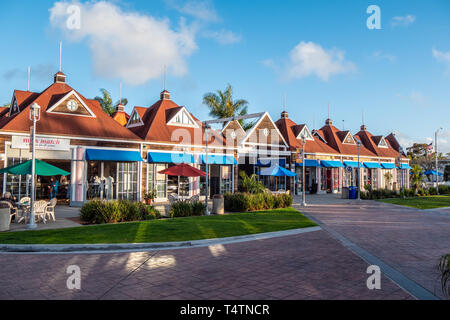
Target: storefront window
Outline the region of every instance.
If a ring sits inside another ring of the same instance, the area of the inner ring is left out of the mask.
[[[320,184],[322,192],[327,190],[327,168],[320,168],[321,175],[321,179]]]
[[[137,168],[138,166],[136,162],[128,162],[124,163],[118,163],[118,200],[124,200],[137,201],[137,175],[138,177]]]
[[[221,180],[220,193],[223,194],[227,193],[232,191],[232,187],[231,166],[221,166]]]
[[[163,199],[167,198],[167,176],[163,174],[160,174],[159,172],[168,168],[168,164],[157,164],[153,166],[155,166],[154,177],[155,175],[154,187],[156,190],[157,194],[157,198]]]
[[[29,196],[31,191],[31,175],[22,175],[24,176],[7,174],[6,181],[6,192],[10,192],[12,196],[18,199],[25,196]],[[19,165],[18,164],[28,161],[30,159],[8,158],[7,166]]]

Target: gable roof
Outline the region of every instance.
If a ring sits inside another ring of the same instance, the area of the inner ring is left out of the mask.
[[[386,148],[381,148],[378,146],[383,136],[374,136],[368,131],[367,131],[365,126],[362,126],[360,131],[356,134],[360,139],[363,145],[377,155],[377,156],[384,157],[398,158],[400,156],[399,152],[394,149],[388,143]]]
[[[302,143],[300,139],[297,139],[298,135],[301,131],[307,125],[297,125],[295,122],[288,118],[280,118],[276,123],[279,130],[289,145],[291,152],[302,147]],[[313,135],[313,140],[307,140],[305,144],[305,153],[312,153],[335,154],[339,152],[330,147],[322,141],[317,137]]]
[[[280,138],[281,138],[282,143],[278,144],[280,145],[289,148],[289,145],[280,131],[278,127],[274,121],[273,121],[268,112],[264,112],[264,113],[252,127],[251,129],[247,131],[247,133],[245,137],[242,141],[243,142],[247,141],[258,127],[259,127],[263,120],[267,118],[268,119]]]
[[[332,125],[332,121],[329,119],[327,119],[326,124],[319,131],[324,137],[328,143],[328,145],[343,155],[357,155],[358,153],[357,144],[350,144],[342,143],[340,136],[346,136],[350,133],[346,131],[341,131]],[[360,155],[365,156],[377,156],[373,151],[368,149],[363,143],[360,149]]]
[[[135,107],[135,110],[142,119],[143,125],[130,127],[129,128],[134,134],[147,141],[167,143],[178,143],[182,141],[172,141],[172,136],[175,131],[180,129],[187,130],[190,136],[191,141],[183,141],[187,144],[202,145],[206,143],[205,136],[205,131],[204,124],[196,118],[190,113],[189,114],[192,118],[198,127],[196,128],[173,124],[168,125],[168,121],[185,107],[181,107],[171,100],[163,97],[161,93],[161,99],[159,100],[149,108],[141,107]],[[225,139],[217,132],[211,129],[210,133],[215,137],[211,143],[211,137],[210,138],[210,143],[225,144]],[[194,139],[200,139],[201,136],[201,142]]]
[[[126,126],[130,118],[130,115],[124,111],[119,111],[121,110],[117,111],[111,116],[111,117],[122,126]]]
[[[65,83],[59,82],[55,82],[40,93],[30,92],[15,90],[14,94],[17,100],[19,112],[10,116],[5,116],[0,118],[0,131],[13,132],[28,133],[30,125],[29,114],[29,108],[33,103],[37,103],[41,108],[41,115],[40,119],[37,123],[37,130],[38,134],[85,137],[103,138],[138,141],[141,140],[137,136],[119,124],[103,111],[98,101],[87,99],[71,87]],[[45,112],[59,100],[73,91],[80,99],[93,113],[95,117],[86,117],[74,116],[70,114],[65,114]]]

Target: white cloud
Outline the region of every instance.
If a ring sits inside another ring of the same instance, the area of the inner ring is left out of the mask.
[[[385,53],[381,51],[377,51],[373,53],[371,57],[377,60],[386,60],[390,62],[390,63],[394,63],[396,61],[396,57],[393,55],[386,53]]]
[[[151,79],[161,77],[165,64],[170,72],[178,77],[184,75],[188,72],[186,60],[197,48],[195,37],[197,30],[196,25],[187,25],[182,18],[177,29],[171,28],[169,19],[160,19],[134,12],[125,12],[114,4],[101,1],[100,2],[74,3],[81,7],[81,28],[77,30],[70,30],[66,29],[67,9],[72,3],[64,2],[56,2],[50,10],[50,21],[52,26],[62,30],[69,40],[78,42],[86,40],[92,52],[94,71],[96,75],[108,78],[119,78],[131,85],[140,85]]]
[[[434,49],[432,49],[433,57],[438,61],[444,63],[447,67],[448,71],[450,71],[450,51],[446,52],[441,51]]]
[[[421,92],[416,91],[412,91],[408,98],[414,104],[420,107],[429,107],[430,105],[428,98],[424,96]]]
[[[323,49],[320,45],[312,42],[306,42],[302,41],[289,53],[289,61],[286,70],[286,75],[288,79],[301,78],[311,76],[316,76],[325,81],[328,81],[331,76],[349,72],[356,70],[354,64],[345,60],[344,56],[344,52],[336,49],[328,50]]]
[[[391,21],[391,25],[395,27],[396,26],[407,26],[415,22],[416,18],[414,15],[411,15],[409,14],[405,16],[397,16],[393,17]]]
[[[217,22],[221,20],[215,9],[211,0],[190,0],[186,1],[172,0],[165,0],[169,5],[178,11],[183,14],[189,15],[197,19],[209,22]]]
[[[203,37],[215,40],[216,41],[220,44],[223,45],[227,45],[236,43],[241,41],[242,39],[241,35],[237,35],[232,32],[228,30],[223,29],[219,31],[206,31],[203,33]]]

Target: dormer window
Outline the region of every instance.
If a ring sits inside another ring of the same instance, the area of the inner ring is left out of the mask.
[[[127,128],[137,127],[143,125],[143,122],[141,118],[136,110],[137,109],[134,109],[127,124]]]
[[[16,98],[14,96],[13,101],[10,107],[10,115],[13,115],[19,113],[19,110]]]
[[[388,146],[384,138],[381,138],[379,143],[378,146],[380,148],[388,148]]]
[[[193,127],[198,128],[198,125],[197,125],[192,117],[183,106],[179,112],[178,112],[169,120],[167,124],[169,125],[180,126]]]
[[[58,114],[74,116],[90,117],[95,118],[96,116],[94,113],[84,101],[78,94],[75,90],[72,90],[50,107],[46,112],[52,114]]]
[[[306,125],[305,125],[300,132],[297,137],[298,140],[301,140],[303,136],[304,137],[306,141],[307,140],[313,141],[314,139],[312,135]]]
[[[356,143],[354,139],[350,133],[349,131],[343,140],[342,143],[344,144],[348,144],[355,145]]]

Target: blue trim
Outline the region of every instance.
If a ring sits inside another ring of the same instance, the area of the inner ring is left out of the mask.
[[[305,159],[305,167],[320,167],[320,164],[318,160],[309,159]],[[297,168],[298,167],[302,167],[302,163],[296,163]]]
[[[369,169],[377,169],[382,168],[380,164],[376,162],[364,162],[364,166]]]
[[[344,161],[344,165],[347,167],[358,168],[358,162],[356,161]],[[360,168],[364,166],[363,165],[362,163],[359,163],[359,166]]]
[[[402,163],[399,168],[401,169],[408,170],[412,169],[409,164]]]
[[[147,158],[148,163],[178,163],[176,164],[182,163],[193,164],[195,163],[193,155],[191,154],[175,153],[149,152]]]
[[[396,168],[395,163],[381,163],[382,168],[385,169],[394,169]]]
[[[236,165],[238,164],[236,159],[232,156],[220,155],[212,155],[208,154],[208,164],[227,165]],[[206,155],[204,154],[205,155],[201,155],[201,160],[202,164],[206,164]]]
[[[333,160],[321,160],[321,166],[327,168],[340,168],[345,166],[339,161]]]
[[[104,161],[127,162],[142,162],[143,160],[139,152],[137,151],[127,151],[117,150],[95,149],[86,149],[86,157],[85,157],[87,161]]]

